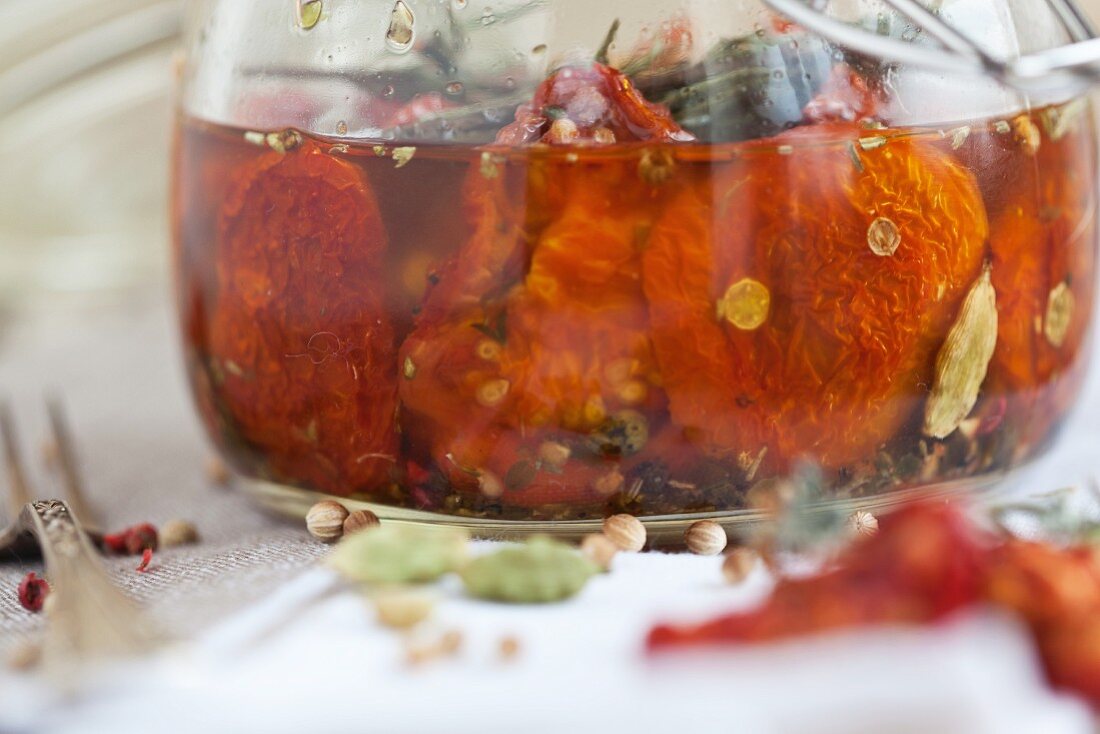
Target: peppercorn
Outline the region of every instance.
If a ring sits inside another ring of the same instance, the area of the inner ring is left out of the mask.
[[[29,611],[36,613],[42,610],[46,598],[50,591],[49,583],[44,579],[38,577],[34,572],[30,572],[24,578],[18,588],[18,596],[20,604]]]

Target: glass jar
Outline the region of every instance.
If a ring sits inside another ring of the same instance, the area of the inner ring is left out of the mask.
[[[1029,98],[985,78],[959,77],[877,60],[831,45],[748,0],[649,2],[554,0],[207,0],[190,4],[174,166],[175,253],[185,355],[197,405],[210,434],[250,489],[279,507],[299,511],[323,492],[395,517],[466,524],[489,531],[581,531],[613,512],[646,516],[670,532],[702,516],[734,523],[758,516],[754,498],[801,465],[816,466],[823,501],[861,507],[989,485],[1048,446],[1075,400],[1087,365],[1095,277],[1097,177],[1093,120],[1085,97]],[[996,54],[1013,55],[1067,43],[1072,36],[1042,0],[942,0],[938,12]],[[832,3],[838,16],[911,43],[926,43],[921,32],[873,2]]]

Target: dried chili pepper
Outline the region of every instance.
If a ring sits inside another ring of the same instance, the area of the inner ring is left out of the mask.
[[[153,557],[153,550],[150,548],[146,548],[142,553],[141,561],[135,570],[140,573],[144,573],[148,571],[151,562]]]
[[[855,145],[861,129],[842,122],[801,128],[749,147],[764,152],[784,145],[790,156],[744,154],[697,189],[687,189],[672,201],[653,230],[644,257],[644,283],[651,310],[653,342],[674,421],[713,454],[767,449],[766,466],[782,471],[802,454],[829,468],[839,468],[872,455],[910,420],[924,399],[935,355],[966,291],[981,269],[988,225],[973,177],[932,143],[898,138],[867,151]]]
[[[18,589],[18,598],[22,607],[28,611],[36,613],[42,610],[46,597],[50,591],[50,586],[46,580],[38,577],[35,572],[29,572],[20,583]]]
[[[219,296],[210,325],[209,352],[224,378],[214,391],[238,439],[268,459],[268,469],[280,479],[343,495],[371,491],[386,481],[396,462],[396,349],[383,306],[384,281],[382,259],[387,240],[371,188],[358,169],[323,152],[318,144],[308,141],[288,154],[264,153],[242,168],[221,212],[218,236]]]
[[[838,562],[835,569],[809,578],[781,580],[765,605],[754,611],[720,617],[696,626],[655,626],[646,642],[651,650],[677,646],[770,640],[846,627],[880,623],[922,623],[938,620],[980,599],[981,560],[987,538],[975,531],[957,511],[945,505],[915,505],[882,518],[879,532],[854,545]]]
[[[829,570],[811,578],[781,579],[769,600],[757,610],[720,617],[695,626],[655,626],[646,642],[652,652],[676,647],[765,641],[837,629],[880,624],[929,624],[966,608],[988,603],[1015,613],[1028,626],[1052,685],[1079,693],[1100,706],[1100,557],[1093,546],[1060,547],[1044,543],[999,538],[978,529],[958,509],[948,505],[925,503],[908,506],[882,519],[880,532],[851,546]]]
[[[567,66],[556,71],[538,87],[531,102],[520,106],[515,113],[515,122],[501,129],[497,137],[497,143],[508,145],[523,145],[535,142],[565,144],[587,141],[602,143],[629,141],[687,141],[693,139],[673,119],[665,108],[647,101],[635,88],[626,75],[603,64],[595,63],[588,66]]]

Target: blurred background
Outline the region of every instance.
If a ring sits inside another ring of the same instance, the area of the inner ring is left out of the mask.
[[[0,308],[20,298],[53,293],[85,293],[166,282],[168,157],[171,133],[172,62],[182,3],[177,0],[60,0],[44,3],[27,0],[0,0]]]

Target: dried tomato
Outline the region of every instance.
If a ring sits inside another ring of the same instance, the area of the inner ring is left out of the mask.
[[[1051,684],[1084,695],[1094,705],[1100,705],[1100,560],[1092,545],[1063,547],[1043,543],[996,537],[976,528],[956,506],[926,503],[911,505],[882,518],[878,534],[851,545],[822,575],[781,579],[769,600],[756,610],[722,616],[697,625],[678,626],[662,625],[652,628],[646,644],[653,651],[682,646],[719,645],[770,640],[843,628],[883,624],[927,624],[966,608],[990,604],[1016,614],[1030,631]]]
[[[526,171],[510,165],[490,176],[475,172],[466,189],[476,233],[440,271],[415,328],[401,349],[403,410],[411,416],[406,429],[413,446],[425,446],[435,462],[457,487],[485,486],[486,477],[503,477],[564,431],[574,439],[591,438],[635,411],[649,430],[665,404],[648,338],[648,312],[642,291],[639,252],[660,196],[659,187],[640,174],[637,155],[603,159],[590,166],[553,155],[529,158]],[[559,119],[573,120],[583,135],[605,126],[620,140],[672,136],[671,123],[620,83],[616,72],[599,67],[559,71],[541,87],[528,111],[561,104]],[[594,453],[586,464],[577,458],[551,472],[536,471],[523,482],[504,483],[505,502],[519,506],[601,499],[591,484],[607,471],[603,460],[627,458]],[[545,121],[522,128],[538,139],[551,124]],[[502,131],[501,140],[512,140],[518,128]]]
[[[1034,125],[1033,135],[1043,135],[1031,165],[1020,163],[1031,155],[1016,141],[1011,178],[1003,207],[992,221],[993,282],[997,290],[999,318],[998,344],[991,363],[988,389],[1008,396],[1018,456],[1027,455],[1038,447],[1078,394],[1088,359],[1087,337],[1094,295],[1096,226],[1096,153],[1092,127],[1085,119],[1079,122],[1076,130],[1054,139],[1025,117],[1017,125]]]
[[[515,113],[515,122],[501,129],[497,137],[498,144],[521,145],[536,142],[566,144],[592,140],[598,143],[634,141],[685,141],[693,139],[673,119],[665,108],[647,101],[635,88],[627,76],[605,65],[596,63],[586,66],[568,66],[556,71],[538,87],[531,102],[520,106]]]
[[[219,290],[209,334],[209,354],[218,367],[217,399],[237,440],[268,459],[268,469],[280,479],[339,494],[369,491],[387,479],[396,459],[396,348],[383,306],[384,281],[381,263],[387,240],[372,191],[357,169],[324,153],[319,145],[309,141],[285,155],[264,152],[242,169],[221,211],[217,241]]]
[[[833,123],[802,128],[746,147],[743,155],[715,170],[712,177],[671,201],[654,229],[644,256],[645,291],[650,303],[653,341],[674,421],[710,453],[718,455],[768,448],[765,465],[782,472],[801,454],[836,469],[871,456],[910,420],[928,392],[935,355],[964,294],[981,269],[988,226],[980,195],[971,175],[934,144],[880,133],[886,143],[864,151],[856,142],[863,131],[851,124]]]
[[[486,220],[504,225],[478,226],[478,233],[440,273],[438,286],[428,295],[419,323],[402,347],[401,360],[406,369],[401,392],[404,408],[416,417],[408,423],[411,437],[426,439],[438,464],[461,486],[465,481],[457,466],[494,472],[505,471],[520,458],[507,432],[530,434],[523,447],[534,453],[542,440],[563,429],[582,436],[593,433],[623,410],[638,410],[654,421],[664,403],[648,338],[648,315],[641,289],[640,261],[635,239],[649,215],[627,186],[611,189],[560,162],[545,161],[536,175],[565,188],[530,186],[527,192],[527,220],[547,219],[529,244],[516,228],[507,233],[515,209],[504,190],[499,192],[506,202]],[[549,501],[572,501],[585,494],[587,482],[570,472],[546,476],[548,494],[531,489],[508,493],[508,502],[533,506]],[[637,161],[622,164],[636,180]],[[591,479],[600,469],[596,467],[579,473]],[[551,200],[568,191],[560,205]]]

